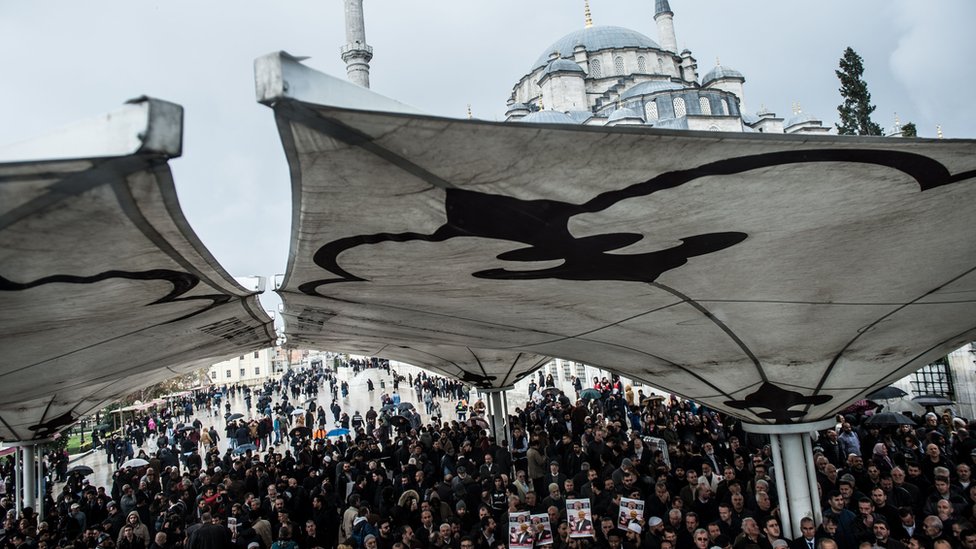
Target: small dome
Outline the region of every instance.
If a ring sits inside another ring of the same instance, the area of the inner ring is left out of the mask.
[[[558,124],[576,124],[575,120],[569,115],[560,111],[548,110],[539,111],[533,112],[517,120],[517,122],[537,123]]]
[[[707,85],[712,82],[717,80],[731,78],[745,80],[744,76],[738,71],[729,67],[721,65],[718,65],[706,74],[702,81],[702,85]]]
[[[559,52],[559,56],[566,57],[571,55],[577,45],[583,45],[588,52],[593,52],[608,49],[639,48],[661,49],[659,45],[648,37],[638,32],[625,28],[613,26],[594,26],[572,32],[559,39],[543,52],[532,67],[532,71],[548,64],[550,55],[554,52]]]
[[[506,114],[509,114],[515,112],[530,112],[531,108],[524,103],[517,102],[508,106]]]
[[[799,112],[790,117],[784,125],[784,128],[789,128],[800,124],[813,122],[818,124],[822,121],[817,117],[809,113]]]
[[[624,120],[635,120],[641,123],[644,121],[642,116],[632,108],[625,107],[616,109],[608,118],[608,123]]]
[[[557,58],[549,63],[545,68],[544,75],[547,75],[558,72],[569,72],[578,73],[583,76],[586,72],[576,63],[568,59],[562,58]]]
[[[683,90],[684,86],[668,81],[650,81],[643,82],[632,87],[622,93],[619,99],[624,100],[630,98],[664,91]]]

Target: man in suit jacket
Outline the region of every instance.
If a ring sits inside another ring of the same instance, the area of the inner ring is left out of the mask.
[[[816,525],[812,518],[806,517],[801,520],[800,530],[801,528],[801,535],[793,540],[790,544],[790,549],[816,549],[820,538],[816,537]]]

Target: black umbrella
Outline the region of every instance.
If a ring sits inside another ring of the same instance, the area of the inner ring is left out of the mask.
[[[290,436],[297,438],[308,437],[312,435],[312,431],[309,427],[303,426],[299,426],[294,428],[290,432]]]
[[[541,392],[545,396],[555,396],[563,392],[559,389],[554,387],[548,387]]]
[[[891,412],[883,412],[871,416],[864,421],[865,426],[882,427],[906,425],[915,425],[914,421],[902,414]]]
[[[580,394],[581,399],[598,399],[602,398],[602,393],[594,388],[585,388]]]
[[[401,402],[398,406],[397,404],[397,409],[401,412],[408,410],[415,409],[415,407],[412,403],[408,402]]]
[[[228,421],[233,421],[244,417],[244,415],[240,413],[234,413],[227,417]]]
[[[922,406],[950,406],[956,403],[955,402],[942,395],[930,394],[920,395],[912,398],[913,401]]]
[[[192,425],[189,425],[182,427],[180,430],[184,432],[188,432],[193,431],[197,428]]]
[[[77,465],[67,470],[68,474],[75,473],[79,474],[85,476],[93,474],[94,470],[90,466],[84,465]]]
[[[396,410],[396,408],[393,404],[389,403],[381,407],[380,411],[383,412],[391,412],[395,410]]]
[[[410,428],[410,421],[407,417],[401,416],[390,416],[390,422],[394,427],[399,428],[406,429]]]
[[[889,400],[903,397],[907,395],[905,391],[897,387],[891,386],[889,385],[874,391],[865,396],[870,400]]]

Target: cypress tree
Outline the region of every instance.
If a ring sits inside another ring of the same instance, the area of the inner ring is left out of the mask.
[[[840,135],[884,135],[881,126],[873,122],[870,117],[876,107],[870,104],[871,97],[866,84],[862,77],[864,71],[862,58],[852,48],[848,47],[839,63],[840,70],[834,71],[841,82],[840,92],[844,101],[838,108],[841,123],[835,125]]]

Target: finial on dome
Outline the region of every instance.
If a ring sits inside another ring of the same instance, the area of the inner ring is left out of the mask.
[[[539,109],[540,111],[545,110],[545,107],[543,99],[541,95],[540,94],[539,101]]]
[[[896,111],[894,114],[894,122],[895,132],[899,131],[900,127],[901,127],[900,120],[898,115]]]
[[[716,67],[721,66],[720,59],[717,55],[716,58]]]
[[[796,104],[796,114],[798,114],[802,113],[802,108],[800,103],[798,101]]]
[[[943,139],[944,137],[941,124],[940,124],[938,125],[937,126],[937,135],[938,139]]]
[[[584,8],[585,24],[585,28],[591,28],[593,25],[593,23],[589,4],[589,0],[584,0]]]
[[[472,109],[471,108],[471,104],[467,104],[467,115],[468,119],[473,119]]]

